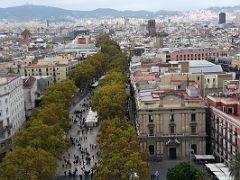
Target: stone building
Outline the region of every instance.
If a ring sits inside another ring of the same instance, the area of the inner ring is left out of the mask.
[[[206,99],[209,105],[210,110],[209,117],[210,128],[211,136],[211,146],[213,154],[218,162],[223,162],[228,165],[229,165],[232,159],[236,152],[240,150],[240,119],[240,91],[239,80],[233,81],[225,81],[224,86],[223,93],[213,94],[209,94]]]
[[[163,90],[153,89],[137,90],[135,99],[137,112],[136,123],[139,142],[142,150],[148,149],[150,155],[150,159],[154,160],[171,159],[184,159],[189,158],[189,151],[193,151],[194,154],[206,154],[206,108],[205,101],[198,94],[198,90],[192,85],[184,88],[185,90],[181,89],[177,90]]]
[[[12,146],[12,139],[22,126],[25,121],[24,101],[23,90],[23,84],[22,80],[19,76],[7,74],[5,75],[1,75],[0,78],[0,158],[4,156],[4,154],[5,154],[11,150]]]

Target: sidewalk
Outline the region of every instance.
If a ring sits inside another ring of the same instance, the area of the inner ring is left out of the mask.
[[[90,96],[89,94],[84,98],[71,109],[69,115],[72,120],[72,127],[68,133],[67,137],[71,139],[72,145],[68,150],[68,151],[63,154],[61,159],[58,163],[57,173],[57,179],[85,179],[90,179],[93,174],[92,167],[98,162],[97,156],[98,148],[96,145],[96,137],[98,133],[99,127],[87,128],[84,126],[84,122],[88,113],[90,107],[89,102],[90,104]],[[83,174],[87,174],[87,175],[83,177]]]

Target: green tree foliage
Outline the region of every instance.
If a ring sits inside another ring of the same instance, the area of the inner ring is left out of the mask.
[[[73,71],[71,76],[72,78],[75,82],[77,86],[81,89],[85,88],[91,85],[94,81],[98,79],[107,71],[109,63],[110,63],[108,54],[105,54],[100,52],[92,56],[90,56],[82,63],[76,67]]]
[[[181,162],[174,167],[168,170],[167,175],[167,180],[177,180],[181,179],[188,180],[207,180],[208,178],[207,172],[203,170],[195,168],[195,167],[191,165],[187,162]]]
[[[104,77],[105,78],[101,80],[99,84],[101,85],[99,86],[102,86],[110,84],[116,82],[114,83],[124,84],[126,83],[126,79],[125,75],[121,72],[117,71],[111,71],[107,73]]]
[[[85,87],[90,85],[93,81],[94,78],[96,74],[96,71],[92,65],[86,61],[86,63],[84,62],[82,63],[73,70],[72,74],[72,78],[75,82],[76,85],[81,89],[85,88]]]
[[[64,150],[68,147],[68,143],[67,141],[63,139],[64,133],[64,132],[60,127],[56,126],[49,126],[45,124],[44,124],[40,121],[35,120],[30,124],[32,125],[28,128],[18,133],[15,139],[15,144],[16,146],[25,148],[28,146],[30,146],[34,148],[40,148],[46,151],[51,153],[56,157],[57,157],[62,154]]]
[[[34,117],[36,119],[40,120],[44,123],[48,125],[58,125],[63,129],[66,131],[70,128],[70,120],[68,114],[68,112],[63,104],[50,103],[42,107],[39,111]]]
[[[109,36],[107,35],[102,35],[104,36],[100,36],[97,41],[97,44],[95,44],[99,47],[102,47],[104,45],[114,46],[118,47],[118,45],[115,41],[111,40]]]
[[[42,100],[42,104],[43,106],[48,104],[51,103],[61,103],[65,105],[65,107],[68,107],[72,102],[74,96],[77,92],[77,88],[72,80],[64,80],[60,82],[55,84],[48,88],[48,89],[44,95],[43,99]]]
[[[102,74],[106,73],[108,66],[110,62],[109,60],[109,56],[108,55],[101,52],[94,55],[95,56],[90,56],[88,59],[88,61],[94,68],[96,72],[96,77],[99,78],[100,78]]]
[[[56,174],[55,173],[55,169],[57,165],[57,160],[52,154],[41,149],[37,149],[29,147],[25,148],[18,148],[6,156],[0,166],[0,179],[3,180],[12,180],[16,179],[23,180],[34,180],[43,179],[41,180],[48,179]]]
[[[127,95],[125,91],[125,85],[122,85],[115,82],[113,82],[113,83],[102,86],[97,89],[92,99],[91,104],[93,111],[97,111],[99,120],[105,120],[112,119],[117,117],[122,118],[125,116],[126,104]]]
[[[118,180],[127,179],[129,175],[135,172],[139,175],[140,179],[145,180],[148,174],[148,165],[142,158],[142,154],[139,150],[139,146],[138,146],[136,133],[134,128],[126,120],[112,119],[114,120],[106,121],[102,122],[98,139],[98,143],[100,148],[100,152],[99,156],[101,160],[100,160],[99,164],[96,169],[95,179],[103,180],[114,179]]]
[[[113,57],[113,58],[111,62],[110,61],[109,69],[113,69],[118,68],[121,72],[125,72],[127,70],[128,66],[128,64],[126,56],[122,54],[118,54],[114,56]]]
[[[64,80],[50,87],[44,95],[43,101],[40,109],[36,109],[33,111],[32,118],[27,123],[25,129],[17,134],[14,140],[16,148],[13,152],[9,153],[3,160],[0,166],[0,179],[12,180],[13,179],[25,180],[44,179],[49,179],[55,175],[55,171],[57,167],[57,157],[68,147],[69,143],[68,141],[64,139],[64,132],[68,130],[70,126],[68,114],[67,110],[71,104],[77,89],[72,80]]]
[[[240,178],[240,152],[236,152],[235,157],[234,155],[232,162],[231,160],[229,171],[230,169],[230,174],[234,179],[235,180],[239,180]]]

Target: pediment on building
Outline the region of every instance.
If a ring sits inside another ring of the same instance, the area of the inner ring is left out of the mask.
[[[183,101],[184,99],[182,95],[175,94],[171,92],[169,93],[168,93],[160,97],[160,103],[162,107],[182,107],[184,105],[184,101]]]

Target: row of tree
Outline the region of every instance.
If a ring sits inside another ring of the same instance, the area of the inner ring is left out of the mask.
[[[101,52],[98,53],[92,56],[90,56],[73,70],[71,77],[75,82],[75,83],[81,91],[82,90],[89,88],[92,84],[92,83],[96,81],[102,76],[106,74],[110,69],[114,69],[116,71],[121,71],[121,72],[125,71],[127,67],[126,58],[121,52],[116,42],[111,40],[108,36],[101,36],[98,41],[97,45],[101,48]]]
[[[26,128],[18,133],[14,139],[15,150],[7,154],[0,166],[0,179],[12,180],[13,179],[25,180],[40,179],[48,179],[55,176],[55,172],[57,167],[57,160],[65,150],[69,147],[70,143],[65,137],[66,132],[70,129],[70,121],[67,110],[71,104],[74,97],[77,91],[77,88],[72,80],[64,80],[50,87],[46,92],[42,100],[41,108],[33,111],[32,118],[26,124]]]
[[[97,167],[95,167],[95,174],[94,178],[100,180],[117,179],[115,180],[129,179],[127,178],[136,173],[140,179],[147,179],[148,169],[148,164],[144,161],[147,155],[141,152],[137,140],[136,131],[126,119],[126,108],[127,96],[125,88],[127,79],[125,73],[128,67],[127,57],[121,52],[117,44],[113,41],[106,37],[101,37],[98,41],[98,45],[100,45],[103,53],[109,57],[109,65],[106,70],[108,70],[103,79],[99,82],[99,86],[96,90],[92,98],[91,105],[92,109],[98,113],[98,117],[101,125],[98,137],[98,144],[100,149],[99,156],[100,159]]]

